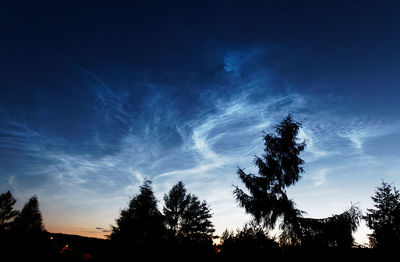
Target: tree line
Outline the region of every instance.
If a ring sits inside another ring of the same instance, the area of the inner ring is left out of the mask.
[[[140,188],[140,192],[130,200],[128,207],[122,210],[119,217],[116,221],[116,225],[112,227],[112,231],[108,238],[113,242],[116,253],[126,257],[127,253],[144,254],[149,254],[146,256],[159,255],[151,251],[157,250],[165,255],[183,257],[195,253],[201,256],[209,256],[214,252],[213,245],[213,234],[215,230],[211,220],[212,214],[209,206],[206,201],[202,201],[195,195],[187,192],[182,181],[173,186],[168,194],[164,194],[164,203],[163,212],[159,211],[157,207],[157,201],[151,187],[151,181],[146,179]]]
[[[305,212],[296,208],[296,203],[287,196],[287,189],[299,181],[304,170],[302,166],[304,162],[299,156],[306,146],[306,141],[299,141],[298,136],[302,123],[294,121],[289,114],[275,126],[275,133],[264,134],[264,152],[262,156],[255,156],[254,163],[258,170],[257,174],[247,173],[238,166],[237,173],[246,190],[235,185],[233,195],[237,202],[254,219],[235,231],[225,230],[220,238],[220,245],[215,245],[213,241],[215,229],[211,221],[212,215],[210,205],[205,201],[201,201],[196,195],[188,193],[183,182],[179,181],[164,197],[164,205],[161,211],[157,207],[157,201],[151,186],[151,180],[146,179],[139,188],[139,193],[131,198],[127,207],[121,211],[108,237],[110,254],[114,257],[122,257],[145,254],[149,257],[162,255],[187,258],[197,254],[198,258],[211,256],[232,257],[248,254],[260,256],[279,254],[283,249],[294,248],[350,248],[355,247],[353,235],[362,219],[373,232],[368,235],[370,247],[381,249],[393,249],[400,246],[400,194],[396,187],[383,181],[377,188],[373,197],[374,206],[363,215],[358,207],[353,205],[345,212],[322,219],[308,218],[304,217]],[[49,252],[51,245],[48,241],[48,236],[44,227],[37,197],[33,195],[20,211],[13,209],[17,199],[8,191],[0,195],[0,246],[12,251],[13,244],[27,243],[31,251],[39,248],[37,243],[46,243],[43,252]],[[278,225],[281,233],[278,237],[272,237],[269,232]]]

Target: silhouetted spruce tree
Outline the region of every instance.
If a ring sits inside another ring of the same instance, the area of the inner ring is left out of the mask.
[[[0,232],[4,230],[5,230],[9,229],[10,225],[18,214],[19,212],[16,210],[14,210],[14,206],[16,202],[16,200],[12,195],[10,191],[8,191],[5,193],[0,194]]]
[[[364,217],[369,228],[373,230],[372,234],[369,234],[369,238],[370,246],[378,248],[396,248],[400,247],[400,192],[389,184],[382,181],[381,186],[376,188],[375,194],[372,198],[375,209],[367,209],[367,213]]]
[[[192,194],[188,194],[188,204],[182,216],[180,232],[183,236],[183,237],[193,241],[211,241],[213,236],[214,231],[214,227],[210,219],[212,216],[211,211],[206,201],[200,201],[198,197]]]
[[[146,179],[141,187],[140,185],[140,193],[131,199],[127,208],[122,210],[120,216],[116,221],[117,226],[113,226],[111,236],[110,234],[110,239],[116,241],[122,247],[130,250],[124,250],[126,251],[135,250],[139,252],[148,250],[148,249],[153,248],[157,249],[161,246],[165,233],[164,218],[160,211],[157,208],[157,202],[151,187],[151,181]]]
[[[278,218],[283,217],[283,223],[292,228],[297,232],[301,232],[297,222],[297,217],[301,216],[301,212],[295,208],[295,203],[287,197],[286,188],[295,184],[301,178],[300,173],[304,172],[301,165],[305,162],[299,156],[304,149],[306,144],[305,141],[299,143],[297,137],[300,128],[302,123],[293,121],[292,117],[288,115],[275,128],[277,135],[271,134],[265,134],[264,139],[264,154],[260,157],[256,156],[254,161],[258,169],[258,174],[246,174],[243,169],[238,168],[238,174],[250,194],[246,193],[238,187],[234,190],[234,194],[240,205],[245,208],[246,212],[252,214],[257,222],[262,223],[265,227],[273,229]]]
[[[303,218],[304,212],[295,208],[295,202],[287,197],[286,189],[298,182],[301,177],[300,174],[304,172],[302,165],[304,162],[299,156],[304,149],[306,145],[305,141],[299,142],[297,136],[302,123],[293,121],[292,117],[288,115],[275,127],[276,135],[272,134],[265,134],[264,139],[264,154],[260,157],[256,156],[254,161],[258,169],[258,174],[246,174],[243,169],[239,168],[237,173],[249,192],[248,194],[236,186],[234,194],[240,205],[245,208],[246,212],[252,215],[257,223],[260,223],[268,229],[274,228],[277,220],[281,217],[282,221],[280,227],[282,231],[280,238],[280,242],[285,245],[300,246],[315,246],[317,243],[319,246],[346,247],[351,247],[354,241],[352,234],[356,230],[359,223],[360,213],[358,208],[354,206],[342,214],[336,215],[323,219]]]
[[[41,212],[39,208],[39,204],[37,196],[32,196],[28,201],[15,219],[12,225],[13,229],[20,233],[24,233],[35,234],[43,232],[44,230],[43,220]]]
[[[206,201],[200,201],[198,197],[193,194],[187,194],[184,184],[180,180],[164,197],[165,205],[163,210],[166,218],[166,223],[168,228],[176,238],[177,238],[189,241],[212,241],[213,233],[215,231],[212,223],[210,219],[212,216],[211,211]]]

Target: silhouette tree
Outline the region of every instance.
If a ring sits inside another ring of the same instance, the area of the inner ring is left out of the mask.
[[[326,218],[319,219],[311,218],[297,217],[295,223],[284,223],[281,225],[282,231],[280,238],[282,244],[296,246],[300,245],[304,247],[311,247],[315,248],[320,247],[330,247],[349,248],[353,247],[354,239],[352,235],[357,229],[361,215],[359,208],[353,205],[353,206],[343,213]],[[293,229],[293,225],[298,225],[299,231]]]
[[[256,156],[254,161],[258,169],[258,175],[245,173],[243,169],[238,168],[238,175],[251,195],[246,194],[243,190],[236,187],[234,191],[235,196],[240,205],[245,208],[246,212],[253,215],[257,223],[261,223],[266,227],[271,229],[275,227],[276,222],[278,218],[283,217],[283,221],[286,225],[284,228],[290,227],[292,231],[300,233],[300,229],[296,219],[301,215],[302,211],[295,209],[295,203],[287,197],[286,188],[295,184],[301,178],[300,173],[304,172],[301,165],[305,162],[298,156],[304,149],[306,144],[305,141],[299,143],[297,137],[299,130],[302,125],[300,122],[295,122],[289,114],[275,128],[277,135],[271,134],[265,134],[264,139],[264,154],[260,157]]]
[[[12,195],[10,191],[8,191],[5,193],[0,194],[0,231],[4,230],[9,229],[10,225],[18,214],[19,212],[13,209],[16,202],[16,200]]]
[[[212,216],[211,211],[206,201],[200,201],[198,197],[193,194],[187,194],[183,183],[180,180],[164,197],[165,205],[163,209],[168,229],[171,230],[174,236],[185,240],[196,241],[211,241],[214,230],[213,225],[210,219]]]
[[[183,236],[183,237],[193,241],[211,241],[213,237],[212,235],[215,231],[212,223],[210,219],[212,216],[211,211],[206,201],[200,201],[198,197],[192,194],[187,195],[188,203],[186,208],[182,215],[182,218],[180,232]]]
[[[375,194],[372,198],[375,209],[367,209],[367,213],[364,217],[369,228],[370,228],[374,231],[369,236],[369,242],[372,247],[383,248],[396,248],[400,246],[400,192],[389,184],[382,181],[381,186],[376,188]]]
[[[110,236],[110,239],[115,241],[124,248],[136,249],[137,251],[141,250],[145,253],[150,248],[161,245],[165,233],[164,222],[164,217],[157,208],[157,202],[151,187],[151,181],[146,179],[141,187],[140,185],[140,193],[131,199],[127,208],[122,210],[120,216],[116,221],[117,225],[112,227],[112,232]]]
[[[187,258],[196,254],[199,256],[206,257],[214,252],[212,242],[214,230],[213,223],[209,220],[212,216],[210,209],[206,201],[200,201],[198,197],[192,194],[187,193],[183,183],[181,181],[172,187],[168,194],[164,196],[165,205],[163,209],[166,219],[166,223],[169,233],[169,237],[170,251],[174,253],[175,256],[182,256]]]
[[[48,235],[48,233],[45,229],[41,212],[39,208],[39,202],[37,196],[32,196],[26,203],[10,225],[10,229],[7,235],[7,242],[4,243],[7,249],[6,255],[14,256],[14,259],[24,261],[28,260],[39,261],[44,261],[51,256],[51,244]]]
[[[43,232],[44,230],[43,220],[41,212],[39,208],[39,204],[37,196],[32,196],[28,201],[15,219],[12,225],[13,229],[21,233],[26,233],[35,234]]]
[[[166,224],[168,229],[174,237],[177,237],[185,208],[187,207],[189,201],[187,195],[186,190],[181,180],[177,184],[172,187],[169,193],[164,195],[164,202],[165,204],[163,210],[166,220]]]
[[[249,192],[249,195],[236,186],[234,194],[240,206],[244,207],[247,213],[252,214],[256,222],[261,224],[268,229],[274,229],[277,219],[282,218],[280,241],[283,245],[300,246],[315,246],[352,247],[354,240],[351,234],[358,228],[360,213],[358,208],[353,206],[342,214],[336,215],[323,219],[303,218],[304,212],[295,207],[295,202],[287,197],[286,189],[298,182],[301,178],[300,174],[304,172],[302,165],[304,162],[299,156],[306,146],[306,141],[298,142],[297,135],[303,123],[293,121],[291,115],[287,115],[275,128],[276,134],[264,134],[264,154],[260,157],[256,156],[254,162],[258,169],[258,174],[245,173],[240,167],[237,172],[240,178]]]

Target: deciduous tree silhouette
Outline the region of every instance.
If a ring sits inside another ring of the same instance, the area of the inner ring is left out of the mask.
[[[0,232],[4,230],[5,230],[9,229],[10,225],[18,214],[19,212],[16,210],[14,210],[14,206],[16,202],[16,200],[12,195],[10,191],[8,191],[5,193],[0,194]]]
[[[165,204],[163,210],[166,220],[166,224],[168,229],[173,237],[177,237],[179,232],[182,220],[183,214],[188,205],[189,201],[184,185],[181,180],[177,184],[172,187],[168,194],[164,194],[164,202]]]
[[[165,233],[164,218],[160,211],[157,208],[157,202],[151,187],[151,181],[146,179],[141,187],[140,185],[140,193],[131,199],[127,208],[122,210],[120,216],[116,221],[117,226],[113,226],[111,236],[110,234],[110,239],[115,241],[124,248],[134,249],[137,251],[145,251],[153,247],[160,247]]]
[[[369,228],[373,230],[372,234],[369,235],[369,239],[371,247],[384,248],[398,248],[400,245],[400,193],[397,189],[386,182],[382,181],[381,186],[376,188],[375,194],[372,198],[375,209],[367,209],[367,213],[364,217]]]
[[[206,253],[212,251],[212,242],[214,230],[213,223],[209,220],[212,216],[211,211],[206,201],[200,201],[198,197],[192,194],[187,193],[183,183],[181,181],[172,187],[168,194],[164,196],[165,205],[163,209],[166,220],[167,227],[170,233],[169,235],[176,248],[174,249],[185,249],[185,252],[180,251],[180,253],[194,253],[192,252]]]
[[[213,232],[215,231],[212,223],[210,219],[212,216],[211,211],[206,201],[200,201],[198,197],[193,194],[187,194],[184,184],[180,180],[164,197],[165,205],[163,209],[166,220],[167,226],[173,233],[175,237],[181,238],[192,241],[211,241]]]

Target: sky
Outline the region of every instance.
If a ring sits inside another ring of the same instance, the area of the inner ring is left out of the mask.
[[[363,212],[372,207],[371,197],[382,180],[400,188],[400,105],[400,3],[392,1],[163,1],[141,4],[130,1],[68,1],[64,2],[4,1],[0,11],[0,192],[11,191],[16,198],[18,210],[33,194],[38,196],[45,226],[48,231],[103,237],[146,178],[151,179],[159,208],[163,207],[163,195],[181,179],[189,192],[208,202],[212,211],[216,234],[243,226],[251,218],[235,201],[233,194],[234,185],[244,188],[236,173],[238,167],[255,173],[254,157],[263,153],[263,132],[274,133],[274,126],[288,113],[304,124],[298,138],[307,140],[307,146],[301,157],[305,160],[303,178],[288,190],[288,195],[308,217],[321,218],[342,212],[355,203]],[[355,236],[358,243],[366,243],[369,231],[362,220]]]

